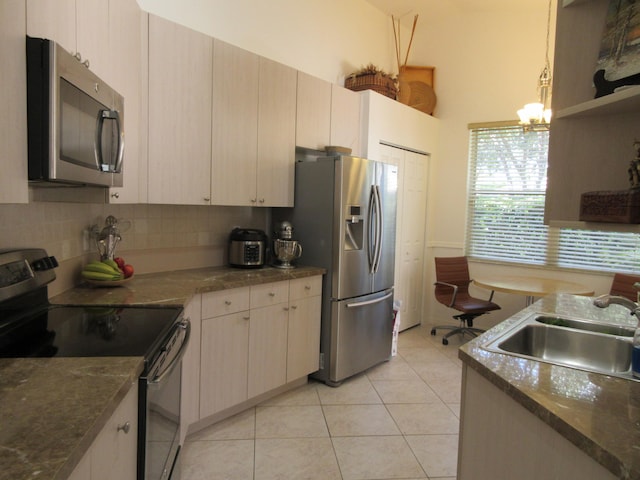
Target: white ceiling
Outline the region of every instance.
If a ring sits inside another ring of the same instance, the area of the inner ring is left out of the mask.
[[[411,25],[415,14],[419,15],[421,21],[418,25],[437,14],[450,13],[462,10],[469,11],[515,11],[520,12],[530,10],[539,10],[541,5],[548,6],[548,0],[365,0],[391,17],[401,18],[403,24]]]

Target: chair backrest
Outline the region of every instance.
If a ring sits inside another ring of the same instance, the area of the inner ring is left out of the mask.
[[[458,286],[458,292],[457,296],[461,299],[468,296],[468,286],[470,282],[469,268],[467,258],[463,256],[461,257],[434,257],[435,265],[436,280],[442,282]],[[436,300],[443,304],[447,305],[451,302],[452,294],[452,289],[442,286],[436,284],[435,289],[435,294]]]
[[[613,295],[622,296],[635,302],[638,300],[638,290],[633,287],[634,283],[640,282],[640,275],[635,275],[619,273],[615,273],[609,294]]]

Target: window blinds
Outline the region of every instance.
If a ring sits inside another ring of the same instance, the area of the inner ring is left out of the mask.
[[[640,272],[640,235],[633,233],[623,233],[549,228],[543,224],[545,198],[548,143],[548,132],[524,132],[520,126],[506,125],[471,128],[470,143],[467,231],[465,248],[467,256],[477,259],[534,265],[543,265],[586,270],[632,272]]]

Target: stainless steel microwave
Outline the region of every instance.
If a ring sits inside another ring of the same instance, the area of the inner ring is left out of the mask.
[[[64,184],[103,186],[123,186],[124,128],[124,98],[98,77],[75,57],[51,40],[26,37],[27,68],[28,173],[29,182],[52,182]]]

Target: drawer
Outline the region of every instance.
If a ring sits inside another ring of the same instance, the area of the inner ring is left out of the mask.
[[[289,281],[280,281],[282,282],[277,282],[254,286],[251,287],[251,296],[250,305],[252,309],[257,308],[274,305],[279,303],[288,302],[289,290]]]
[[[292,280],[290,281],[289,296],[291,300],[299,299],[321,295],[322,291],[322,276],[314,276]]]
[[[216,317],[242,311],[249,309],[250,301],[250,287],[245,287],[212,292],[202,293],[202,317],[203,319]]]

